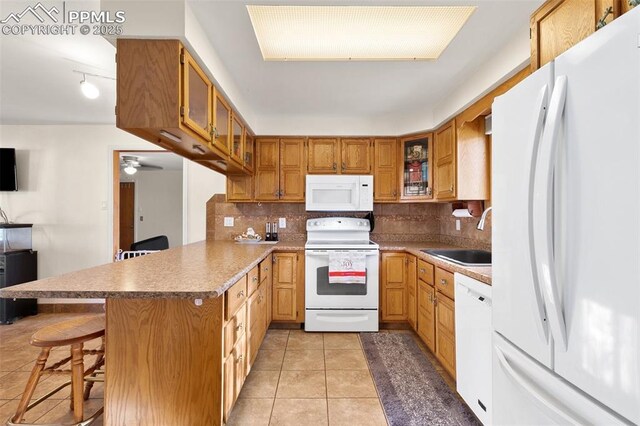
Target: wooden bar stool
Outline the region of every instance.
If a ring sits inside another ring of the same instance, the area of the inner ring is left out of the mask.
[[[74,412],[74,424],[87,425],[93,422],[102,412],[102,407],[88,419],[84,421],[83,414],[84,400],[88,399],[94,381],[100,381],[95,378],[104,364],[104,348],[105,318],[103,314],[80,317],[45,327],[34,333],[31,338],[31,345],[42,348],[28,381],[15,415],[6,424],[10,426],[20,425],[26,412],[65,387],[71,385],[71,408]],[[69,374],[72,379],[30,404],[31,398],[40,379],[44,374]],[[46,368],[46,363],[52,348],[62,346],[70,346],[70,356]],[[102,344],[98,350],[84,350],[84,343],[97,338],[102,338]],[[84,355],[97,355],[96,359],[92,366],[85,370],[84,365]],[[58,368],[70,362],[70,369],[61,370]],[[86,388],[83,389],[86,380]]]

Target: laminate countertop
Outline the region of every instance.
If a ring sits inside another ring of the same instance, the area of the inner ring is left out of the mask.
[[[299,251],[304,249],[304,241],[282,242],[275,244],[238,244],[232,241],[214,241],[210,240],[191,244],[119,262],[107,264],[61,275],[0,289],[0,297],[9,298],[194,298],[202,299],[218,297],[271,253],[275,251]],[[452,272],[460,272],[487,284],[491,283],[491,267],[474,268],[461,266],[423,253],[419,249],[440,248],[457,248],[448,244],[429,242],[380,242],[381,251],[405,251]]]
[[[118,262],[103,265],[10,287],[0,290],[0,297],[17,298],[37,297],[42,298],[196,298],[201,299],[219,297],[230,287],[274,250],[283,251],[303,250],[305,242],[280,242],[276,244],[239,244],[232,241],[213,241],[209,240],[190,244]]]

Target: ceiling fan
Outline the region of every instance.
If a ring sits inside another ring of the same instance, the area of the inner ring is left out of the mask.
[[[162,170],[164,167],[147,164],[144,164],[139,161],[139,157],[133,156],[122,156],[120,160],[120,166],[123,171],[129,175],[135,174],[139,170]]]

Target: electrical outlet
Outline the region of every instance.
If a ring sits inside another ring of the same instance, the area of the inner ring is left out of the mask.
[[[461,229],[461,223],[460,219],[456,219],[456,231],[460,231]]]
[[[285,229],[286,227],[286,218],[279,218],[279,222],[278,227],[281,229]]]
[[[234,217],[224,217],[224,227],[233,227],[234,225]]]

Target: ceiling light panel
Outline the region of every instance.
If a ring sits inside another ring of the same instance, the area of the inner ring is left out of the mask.
[[[430,6],[406,7],[384,6],[293,6],[247,5],[248,11],[264,60],[276,61],[353,60],[436,60],[457,34],[477,7],[471,6]]]

